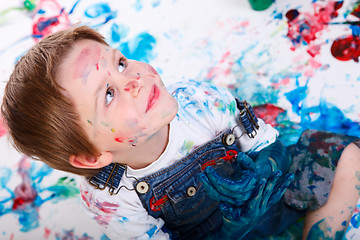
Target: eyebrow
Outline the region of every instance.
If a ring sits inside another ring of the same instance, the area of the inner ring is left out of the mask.
[[[113,49],[112,52],[112,57],[114,63],[116,59],[116,54],[117,50],[115,49]]]

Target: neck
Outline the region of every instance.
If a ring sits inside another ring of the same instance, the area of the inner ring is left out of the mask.
[[[127,151],[126,153],[116,154],[117,162],[121,163],[121,159],[131,159],[131,163],[127,165],[134,169],[138,169],[143,168],[149,165],[153,162],[157,160],[165,150],[168,143],[169,135],[169,123],[157,132],[149,139],[140,145],[136,146],[132,151]]]

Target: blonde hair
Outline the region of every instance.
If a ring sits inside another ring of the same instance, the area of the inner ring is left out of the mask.
[[[103,36],[91,28],[85,26],[82,26],[57,32],[44,38],[29,50],[19,61],[16,65],[5,88],[3,100],[1,108],[1,113],[8,128],[10,141],[18,151],[37,160],[44,162],[52,168],[84,176],[91,176],[97,173],[100,169],[82,169],[74,167],[69,163],[69,159],[70,155],[84,154],[88,157],[93,157],[99,155],[97,148],[90,142],[86,134],[79,124],[79,117],[72,102],[62,94],[62,88],[56,81],[56,77],[58,69],[63,60],[74,46],[77,41],[85,39],[93,40],[103,44],[108,45],[105,41]]]

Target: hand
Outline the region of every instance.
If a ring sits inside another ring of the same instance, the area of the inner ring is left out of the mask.
[[[211,167],[206,167],[204,172],[200,173],[199,177],[205,189],[210,197],[215,200],[221,202],[225,202],[239,206],[244,204],[248,200],[252,194],[256,185],[257,180],[255,172],[251,171],[244,171],[238,167],[236,175],[238,177],[234,179],[229,179],[219,176],[217,172]]]
[[[256,167],[252,159],[245,154],[246,153],[239,152],[237,158],[234,169],[234,176],[230,179],[221,177],[213,168],[207,167],[204,172],[200,173],[199,177],[204,186],[209,196],[213,199],[220,202],[227,202],[239,206],[244,204],[250,197],[255,188],[258,181],[256,171],[255,169]]]
[[[272,205],[279,201],[295,176],[292,174],[287,174],[283,179],[281,171],[277,171],[271,175],[268,180],[263,178],[259,180],[258,175],[252,170],[255,166],[250,162],[242,168],[240,166],[247,163],[249,159],[245,154],[238,157],[239,165],[237,171],[241,172],[239,180],[232,180],[224,178],[218,175],[214,169],[210,167],[205,168],[204,172],[199,176],[204,186],[211,198],[220,202],[219,206],[224,218],[224,223],[222,228],[207,239],[241,239],[256,226],[258,219],[268,211]],[[237,188],[235,184],[239,183],[241,187]],[[245,166],[251,170],[243,170]]]
[[[277,171],[272,174],[268,180],[261,179],[254,190],[254,194],[250,198],[245,205],[241,206],[237,206],[228,202],[224,201],[220,203],[220,209],[227,220],[232,221],[243,224],[249,224],[251,220],[252,220],[265,214],[270,208],[272,206],[281,199],[283,195],[287,188],[294,178],[294,174],[286,174],[284,178],[281,178],[282,174],[281,171]]]
[[[275,142],[261,150],[254,158],[256,168],[256,172],[262,177],[268,179],[273,172],[279,170],[283,172],[288,172],[290,166],[292,161],[290,156],[285,146],[278,138]]]

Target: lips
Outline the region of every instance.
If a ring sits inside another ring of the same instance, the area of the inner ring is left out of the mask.
[[[159,98],[160,94],[160,92],[159,88],[155,85],[153,85],[150,92],[148,100],[147,107],[145,112],[147,112],[152,108]]]

